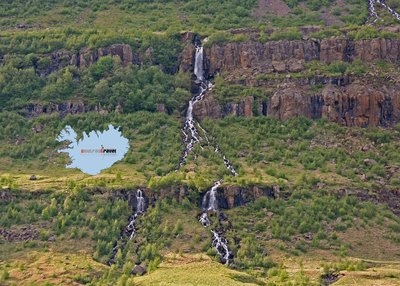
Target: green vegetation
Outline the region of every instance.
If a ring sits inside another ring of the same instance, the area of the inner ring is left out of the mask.
[[[234,223],[234,231],[231,236],[238,236],[247,239],[249,232],[265,239],[258,240],[259,245],[265,243],[270,239],[277,239],[288,243],[287,251],[294,255],[299,255],[308,251],[313,248],[322,249],[336,249],[339,255],[345,255],[345,249],[352,246],[347,245],[344,241],[339,240],[337,233],[344,232],[349,228],[354,227],[361,228],[376,227],[381,224],[383,216],[388,222],[385,226],[389,232],[391,223],[398,226],[400,222],[398,218],[389,211],[371,203],[360,202],[354,197],[346,197],[339,199],[323,192],[313,193],[306,191],[297,191],[287,200],[260,199],[246,207],[229,211]],[[266,216],[266,210],[273,213],[272,217]],[[255,225],[250,218],[254,218],[258,221]],[[238,252],[238,260],[241,249]],[[257,259],[254,255],[253,261]]]
[[[319,285],[322,274],[347,273],[339,285],[354,285],[348,280],[390,283],[400,277],[398,268],[400,219],[394,214],[395,192],[400,188],[400,126],[389,129],[348,129],[324,120],[314,121],[302,118],[281,121],[260,115],[259,102],[268,100],[273,90],[241,84],[249,79],[269,81],[290,78],[363,76],[367,73],[382,78],[399,72],[398,66],[384,61],[371,64],[358,61],[325,64],[315,61],[305,63],[305,70],[300,72],[259,74],[257,68],[244,71],[254,73],[247,79],[246,74],[222,73],[216,76],[213,92],[219,103],[240,103],[247,97],[254,97],[253,118],[228,117],[218,120],[205,119],[202,123],[211,144],[196,145],[182,168],[174,172],[183,150],[181,127],[191,88],[190,74],[179,72],[181,53],[185,45],[183,36],[187,30],[209,38],[205,47],[227,43],[311,40],[342,36],[353,40],[376,39],[399,39],[399,35],[382,26],[394,25],[393,17],[378,7],[380,19],[371,25],[363,25],[368,19],[367,0],[352,0],[341,3],[331,0],[283,0],[290,8],[279,17],[273,7],[263,8],[263,1],[251,0],[28,0],[0,2],[0,285],[158,285],[163,282],[181,285]],[[97,176],[84,175],[78,170],[65,169],[69,157],[56,151],[66,144],[55,140],[61,130],[68,124],[81,136],[93,130],[105,130],[110,123],[119,127],[131,145],[125,158]],[[222,211],[230,218],[228,223],[221,212],[211,213],[212,226],[206,229],[198,222],[201,196],[216,180],[221,178],[227,191],[225,200],[236,203],[250,188],[256,192],[269,188],[279,188],[275,198],[261,197],[240,207]],[[136,218],[137,233],[131,241],[120,240],[121,233],[133,211],[128,201],[138,186],[154,195],[147,211]],[[230,267],[219,264],[219,258],[211,243],[211,229],[223,228],[234,258]],[[132,61],[103,52],[116,44],[127,44],[132,50]],[[224,166],[222,156],[211,147],[218,145],[240,173],[235,178]],[[135,278],[131,273],[135,265],[146,266],[147,275]],[[116,242],[118,246],[114,265],[108,266]],[[387,0],[388,4],[400,11],[400,0]],[[309,93],[320,92],[320,85],[310,87]],[[305,25],[322,27],[304,29]]]
[[[227,83],[222,76],[217,76],[215,79],[215,87],[214,92],[218,101],[222,103],[227,102],[233,102],[240,101],[244,97],[251,96],[262,99],[267,99],[268,93],[265,89],[261,88],[244,86],[245,85],[233,84]]]
[[[363,26],[359,27],[353,27],[353,30],[348,32],[348,36],[353,39],[356,40],[372,39],[376,38],[389,39],[399,39],[400,35],[397,33],[392,32],[383,30],[377,30],[376,28],[369,26]]]
[[[181,139],[179,132],[180,122],[167,115],[159,113],[151,113],[143,111],[129,114],[120,114],[112,113],[108,115],[101,115],[95,112],[78,115],[70,115],[62,119],[56,115],[43,116],[29,120],[13,113],[7,112],[0,113],[0,117],[3,124],[0,128],[0,139],[2,143],[0,150],[0,156],[3,161],[12,160],[13,164],[2,167],[2,172],[14,171],[20,168],[28,173],[45,169],[58,170],[60,175],[65,172],[66,155],[57,154],[57,150],[64,145],[55,141],[59,132],[67,125],[71,125],[80,135],[83,131],[87,133],[93,130],[105,130],[109,124],[120,127],[124,136],[130,140],[131,146],[121,165],[129,164],[130,170],[122,169],[123,174],[133,178],[132,168],[142,176],[149,177],[156,174],[161,175],[172,171],[178,163],[182,148]],[[3,186],[16,182],[9,181],[11,177],[2,177]],[[39,133],[31,129],[40,125],[42,129]],[[102,184],[101,181],[94,180],[91,184]],[[116,175],[113,182],[119,183]],[[120,169],[117,164],[116,169]]]
[[[119,25],[136,29],[149,29],[153,31],[164,31],[170,29],[177,31],[193,27],[200,29],[210,28],[224,30],[231,28],[248,26],[255,22],[250,15],[257,2],[256,0],[236,1],[221,1],[217,2],[202,0],[178,1],[171,0],[163,1],[143,1],[139,0],[105,1],[94,0],[88,1],[76,1],[68,0],[56,1],[47,0],[43,1],[31,1],[29,5],[22,1],[2,2],[0,8],[2,12],[1,26],[14,26],[22,22],[32,26],[51,25],[59,26],[67,23],[72,26],[77,25],[75,21],[84,26],[92,25],[107,28],[110,13],[118,15],[120,19],[111,26]]]
[[[290,29],[284,30],[278,30],[273,32],[269,38],[269,40],[275,41],[280,40],[301,40],[303,35],[302,34],[301,32],[294,28]]]
[[[29,103],[35,103],[39,101],[44,108],[51,104],[64,102],[68,100],[80,100],[86,103],[87,108],[101,106],[108,110],[114,110],[119,106],[124,106],[123,112],[131,112],[141,110],[155,111],[158,104],[163,104],[167,110],[171,113],[181,108],[182,102],[189,97],[187,77],[183,74],[171,75],[165,74],[158,68],[153,66],[139,68],[134,66],[122,67],[118,57],[113,58],[109,56],[103,57],[88,69],[78,69],[72,66],[64,68],[44,78],[40,74],[40,68],[35,70],[34,65],[41,65],[33,55],[22,57],[15,57],[6,62],[6,64],[0,67],[0,88],[2,109],[7,110],[27,107]]]

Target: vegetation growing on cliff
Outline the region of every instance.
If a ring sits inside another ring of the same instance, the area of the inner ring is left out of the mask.
[[[153,66],[140,68],[130,65],[124,68],[117,57],[106,56],[102,58],[88,69],[78,69],[73,66],[67,67],[44,78],[34,70],[35,58],[26,63],[27,57],[15,57],[11,59],[4,65],[0,67],[0,88],[2,109],[8,110],[12,109],[22,109],[30,104],[39,102],[44,106],[48,103],[58,103],[77,99],[85,102],[86,108],[101,106],[108,110],[115,110],[119,105],[124,112],[132,112],[142,110],[155,111],[158,104],[162,104],[171,113],[180,109],[185,99],[189,97],[188,86],[189,81],[184,74],[170,75],[164,73],[158,68]]]
[[[184,166],[176,170],[183,150],[181,129],[187,103],[195,88],[190,74],[179,72],[180,63],[193,70],[192,55],[181,54],[185,45],[197,38],[187,30],[209,38],[203,45],[209,47],[229,42],[306,41],[319,43],[318,39],[346,37],[349,42],[367,39],[400,39],[395,27],[383,27],[396,22],[379,4],[377,22],[368,21],[367,1],[299,0],[260,1],[254,0],[55,0],[17,0],[0,2],[0,285],[157,285],[171,281],[175,284],[242,285],[323,285],[345,273],[340,285],[354,285],[352,281],[391,283],[399,279],[400,221],[398,215],[400,176],[400,127],[395,125],[390,129],[348,129],[325,120],[293,119],[285,121],[259,116],[272,92],[262,86],[262,81],[294,79],[350,77],[358,79],[366,75],[391,81],[399,72],[398,65],[386,62],[335,61],[327,64],[311,60],[293,67],[300,72],[286,72],[287,62],[265,74],[250,65],[243,75],[235,72],[216,74],[213,91],[220,103],[240,103],[244,98],[255,99],[250,118],[203,119],[202,124],[209,136],[202,146],[196,145]],[[79,133],[105,129],[109,124],[120,127],[124,136],[130,140],[130,148],[125,158],[97,176],[87,176],[76,170],[65,169],[68,158],[56,151],[62,146],[54,140],[65,125],[70,125]],[[198,222],[202,196],[215,181],[222,179],[223,204],[245,206],[209,213],[212,228],[223,232],[233,256],[230,268],[218,264],[219,258],[211,243],[212,233]],[[131,197],[139,186],[146,191],[148,210],[135,218],[136,233],[132,240],[122,242],[121,233],[133,214]],[[261,193],[267,189],[275,194],[248,202],[246,189]],[[219,147],[238,171],[238,176],[232,176],[215,146]],[[127,50],[126,57],[110,53],[110,47]],[[400,0],[387,0],[390,6],[400,11]],[[309,87],[312,94],[322,91],[318,83]],[[145,271],[149,274],[138,278],[133,275]],[[113,256],[115,265],[107,265]],[[256,81],[253,87],[244,84]]]

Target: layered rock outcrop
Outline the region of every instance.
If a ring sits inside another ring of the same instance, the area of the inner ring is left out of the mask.
[[[217,193],[218,206],[222,209],[228,209],[246,204],[255,200],[261,197],[266,197],[279,198],[280,192],[280,186],[274,186],[269,187],[265,186],[249,186],[245,187],[229,185],[224,185],[218,188]],[[143,192],[145,200],[145,208],[152,205],[154,206],[155,202],[167,198],[174,199],[180,203],[182,202],[184,198],[194,199],[196,196],[189,196],[189,190],[187,186],[171,186],[173,187],[164,188],[157,191],[147,188],[140,188]],[[136,206],[136,192],[127,190],[119,190],[113,192],[113,197],[127,200],[131,206]],[[201,206],[204,193],[199,195],[198,200],[193,202],[200,206]]]
[[[126,44],[115,44],[110,46],[96,49],[82,48],[79,52],[75,53],[65,50],[61,50],[53,53],[48,56],[45,64],[38,64],[35,66],[36,72],[43,76],[47,75],[69,65],[72,65],[81,68],[87,67],[93,64],[100,58],[108,55],[115,56],[119,57],[123,66],[127,66],[129,64],[133,64],[138,65],[141,63],[139,54],[133,51],[130,45]]]
[[[342,61],[351,62],[355,60],[361,60],[366,62],[379,61],[386,61],[394,63],[400,63],[400,40],[394,39],[380,39],[362,40],[356,41],[345,38],[323,39],[325,40],[274,41],[263,43],[252,42],[244,43],[228,43],[221,45],[214,45],[205,49],[207,71],[211,75],[221,72],[244,68],[262,67],[265,73],[274,72],[297,72],[303,69],[303,64],[310,61],[317,60],[327,64],[337,61]],[[180,67],[190,66],[184,61]],[[183,53],[190,52],[190,46]]]
[[[377,87],[365,82],[355,82],[343,87],[332,85],[327,85],[317,94],[307,94],[297,87],[284,87],[273,95],[270,100],[271,103],[267,113],[272,116],[283,120],[298,116],[302,116],[315,119],[322,118],[348,126],[357,126],[361,127],[374,126],[390,126],[400,120],[400,95],[398,92],[400,89],[400,85],[388,87]]]
[[[329,120],[349,127],[354,126],[362,127],[373,126],[379,126],[388,127],[400,122],[400,84],[389,84],[380,86],[370,82],[358,80],[343,86],[328,84],[322,87],[320,91],[314,92],[310,90],[310,86],[303,86],[292,83],[284,83],[278,86],[272,96],[267,99],[261,99],[250,96],[244,98],[238,102],[220,103],[211,92],[203,100],[194,107],[194,112],[198,120],[202,120],[206,117],[217,119],[230,115],[250,117],[256,115],[270,116],[278,119],[285,120],[295,117],[305,117],[313,119],[325,118]]]
[[[224,209],[230,209],[239,206],[241,206],[247,203],[254,201],[259,198],[264,197],[279,198],[280,188],[277,186],[272,187],[252,186],[245,187],[235,186],[224,186],[219,188],[217,192],[218,207]]]
[[[207,73],[211,77],[219,73],[227,74],[232,83],[267,89],[272,95],[266,99],[249,96],[229,102],[220,102],[213,93],[209,92],[202,102],[197,103],[194,109],[195,116],[200,120],[207,116],[214,118],[221,118],[228,115],[245,116],[261,115],[270,116],[284,120],[294,117],[302,116],[314,119],[323,118],[348,126],[390,126],[400,121],[400,75],[395,74],[390,78],[383,78],[379,73],[353,76],[345,76],[333,78],[325,78],[321,76],[303,75],[291,78],[290,74],[299,73],[306,70],[306,63],[312,61],[319,61],[324,64],[328,64],[339,61],[350,62],[357,60],[367,63],[382,61],[394,64],[400,64],[400,40],[394,39],[377,39],[356,41],[345,38],[332,38],[323,40],[281,41],[261,43],[256,42],[238,43],[229,43],[218,45],[213,45],[205,49],[206,60],[205,65]],[[193,52],[193,47],[189,46],[183,51],[186,56],[182,57],[181,69],[189,72],[192,68],[192,58],[188,55]],[[273,76],[264,80],[257,79],[257,74],[267,75],[286,74],[279,77]]]
[[[27,117],[37,117],[44,114],[48,114],[57,113],[61,116],[71,115],[76,114],[93,111],[99,112],[101,114],[107,114],[109,111],[99,105],[94,106],[85,104],[84,100],[69,100],[62,103],[48,103],[44,104],[40,103],[33,103],[26,106],[19,112],[22,116]]]
[[[71,60],[71,64],[80,67],[86,67],[91,65],[95,62],[101,57],[109,55],[114,56],[118,56],[121,60],[123,66],[127,66],[129,64],[140,64],[139,54],[134,54],[130,45],[124,44],[116,44],[105,48],[100,48],[96,50],[92,50],[87,48],[82,49],[79,53],[73,55]]]

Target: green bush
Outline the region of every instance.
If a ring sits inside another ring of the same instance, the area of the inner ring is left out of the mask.
[[[272,33],[269,38],[269,40],[275,41],[284,40],[301,40],[303,35],[295,28],[288,28],[290,29],[281,30],[277,30]]]

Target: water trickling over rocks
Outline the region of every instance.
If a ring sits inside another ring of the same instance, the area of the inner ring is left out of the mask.
[[[185,148],[178,167],[180,167],[185,164],[189,154],[193,149],[195,144],[198,143],[202,149],[204,144],[210,145],[207,133],[194,118],[193,111],[194,106],[203,99],[207,91],[211,90],[213,87],[212,83],[206,79],[204,69],[204,49],[200,42],[198,42],[195,51],[194,75],[196,76],[195,84],[198,85],[199,92],[194,95],[189,102],[184,125],[182,131],[184,136]],[[220,148],[217,144],[214,148],[214,152],[221,154],[224,164],[229,171],[236,176],[237,172],[225,155],[221,152]]]
[[[221,181],[217,181],[213,186],[204,196],[202,201],[202,205],[203,211],[216,211],[218,208],[218,202],[216,196],[217,190],[220,185],[221,185]]]
[[[111,265],[115,263],[115,257],[119,249],[122,249],[125,244],[135,236],[136,232],[136,226],[135,224],[138,216],[144,213],[146,209],[145,199],[142,190],[138,189],[136,192],[136,203],[133,207],[133,214],[129,218],[127,226],[121,231],[121,235],[119,241],[116,241],[112,250],[112,254],[108,264]]]
[[[203,148],[203,144],[210,144],[207,133],[193,117],[193,107],[204,98],[205,93],[213,87],[212,83],[206,79],[204,68],[204,49],[200,42],[196,40],[194,71],[196,78],[195,84],[199,87],[199,92],[193,96],[189,102],[184,125],[182,131],[184,135],[184,141],[186,146],[180,161],[179,167],[186,163],[188,155],[193,149],[195,144],[199,143],[201,148]],[[221,185],[222,181],[218,180],[204,196],[202,202],[202,206],[203,212],[199,219],[200,223],[205,227],[209,227],[211,222],[208,216],[208,212],[216,212],[218,209],[217,190]],[[232,254],[229,252],[227,240],[223,236],[223,234],[215,230],[211,230],[213,237],[212,244],[220,256],[222,264],[228,264]],[[216,145],[213,150],[221,155],[225,166],[234,176],[239,175],[225,155],[221,152],[220,147]]]
[[[387,4],[385,0],[368,0],[368,8],[370,15],[371,18],[375,18],[373,22],[375,22],[380,18],[377,13],[376,10],[376,4],[380,4],[383,7],[395,18],[399,21],[400,21],[400,14],[392,8],[391,7],[391,6]]]
[[[221,185],[221,181],[217,181],[212,187],[204,196],[202,202],[202,206],[203,212],[200,216],[199,220],[202,225],[207,228],[212,224],[208,216],[208,212],[214,212],[218,211],[218,207],[217,190]],[[228,246],[228,242],[224,236],[223,231],[219,231],[212,228],[211,232],[213,236],[212,245],[219,255],[221,260],[221,263],[225,264],[229,264],[231,261],[233,256],[229,250]]]

